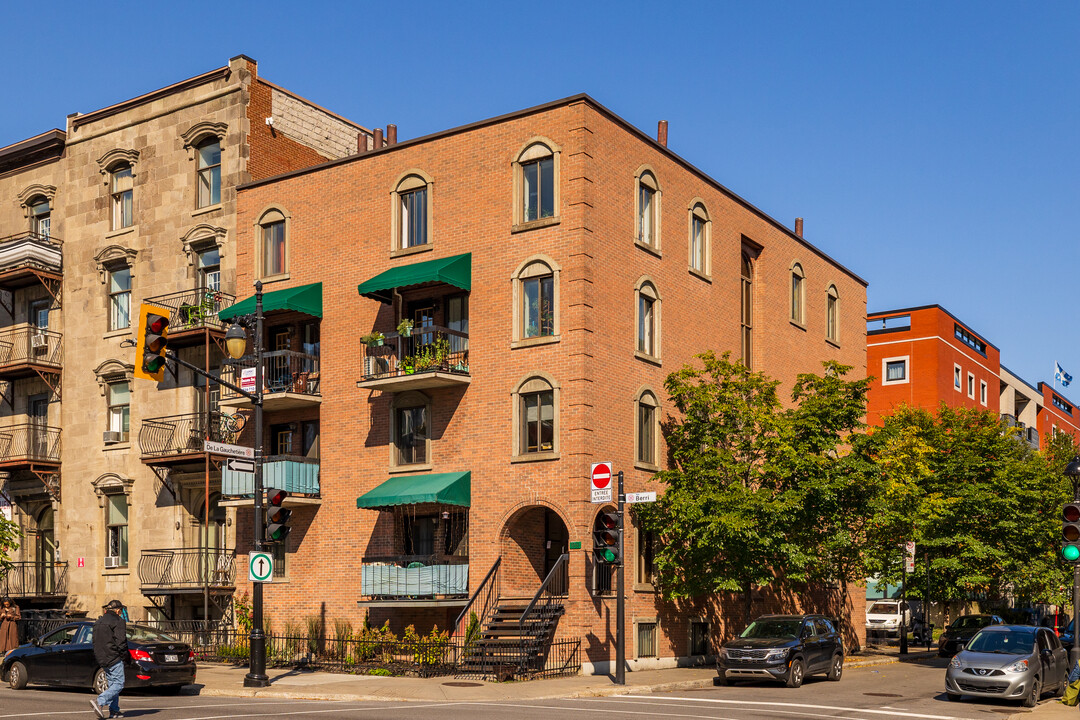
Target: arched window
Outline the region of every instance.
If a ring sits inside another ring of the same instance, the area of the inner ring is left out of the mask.
[[[196,149],[197,185],[198,189],[197,198],[197,208],[209,207],[221,203],[221,142],[216,136],[210,136],[198,143]]]
[[[660,324],[661,298],[653,282],[647,278],[642,278],[638,283],[635,290],[636,294],[635,316],[637,331],[635,356],[656,362],[660,357],[661,322]]]
[[[651,470],[659,470],[658,463],[659,431],[659,404],[656,394],[650,389],[644,388],[639,391],[635,401],[636,418],[635,429],[635,466]]]
[[[830,285],[827,292],[827,300],[826,335],[827,339],[835,343],[839,343],[839,301],[838,292],[835,285]]]
[[[272,206],[262,212],[255,227],[256,237],[257,268],[262,279],[285,275],[289,272],[289,228],[291,216],[283,210]]]
[[[515,419],[515,458],[521,460],[555,458],[558,452],[558,409],[559,387],[551,377],[543,373],[537,373],[528,377],[518,384],[513,394]]]
[[[535,226],[544,226],[556,222],[559,214],[559,146],[545,138],[537,138],[528,142],[514,161],[514,228],[522,230]]]
[[[790,300],[790,320],[798,325],[802,326],[805,324],[804,315],[805,276],[801,265],[796,261],[791,267]]]
[[[418,170],[411,170],[404,174],[395,185],[392,194],[392,232],[393,242],[392,251],[403,252],[430,249],[432,245],[432,202],[431,193],[433,182],[427,175]]]
[[[544,255],[536,255],[526,260],[518,267],[513,276],[514,292],[514,346],[558,341],[559,336],[559,280],[560,268],[552,259]]]
[[[694,273],[707,278],[711,273],[711,222],[703,201],[695,200],[689,208],[688,233],[688,267]]]
[[[741,256],[741,310],[740,314],[741,334],[741,357],[744,364],[748,369],[752,368],[753,348],[753,266],[749,255],[744,251]]]
[[[646,166],[642,166],[636,176],[635,215],[635,239],[637,244],[650,251],[659,252],[660,248],[660,218],[661,192],[659,184],[653,171]]]

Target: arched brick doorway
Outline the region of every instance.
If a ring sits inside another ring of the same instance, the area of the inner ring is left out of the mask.
[[[566,524],[558,512],[546,506],[534,505],[519,509],[506,521],[500,535],[501,571],[501,596],[505,598],[531,598],[561,555],[568,551],[569,534]]]

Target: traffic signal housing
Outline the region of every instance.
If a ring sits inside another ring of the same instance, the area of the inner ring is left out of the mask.
[[[1064,504],[1062,514],[1063,521],[1062,532],[1062,542],[1061,555],[1063,559],[1072,564],[1080,564],[1080,502],[1073,502]]]
[[[599,562],[614,564],[620,562],[620,554],[621,548],[619,540],[619,531],[621,527],[621,521],[620,514],[614,510],[605,510],[598,513],[594,524],[593,535],[594,544],[593,549],[594,558]]]
[[[269,543],[281,543],[287,538],[291,530],[287,523],[293,511],[281,506],[287,497],[289,493],[282,489],[268,488],[266,492],[267,503],[265,529],[265,540]]]
[[[164,376],[168,338],[170,309],[143,302],[140,309],[139,332],[136,343],[136,361],[134,372],[135,377],[161,382]]]

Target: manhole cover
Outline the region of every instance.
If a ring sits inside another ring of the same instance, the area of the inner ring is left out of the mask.
[[[866,696],[877,697],[887,697],[889,698],[902,697],[902,694],[884,693],[877,693],[870,692],[866,693],[862,693]]]
[[[483,686],[483,683],[460,681],[451,681],[442,683],[443,686],[458,687],[479,687]]]

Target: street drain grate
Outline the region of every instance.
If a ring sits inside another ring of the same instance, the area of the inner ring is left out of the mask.
[[[884,693],[878,693],[869,692],[865,693],[862,693],[866,696],[877,697],[887,697],[889,698],[902,697],[902,694]]]
[[[482,687],[483,683],[472,682],[458,681],[452,681],[448,682],[443,682],[442,686],[459,687]]]

